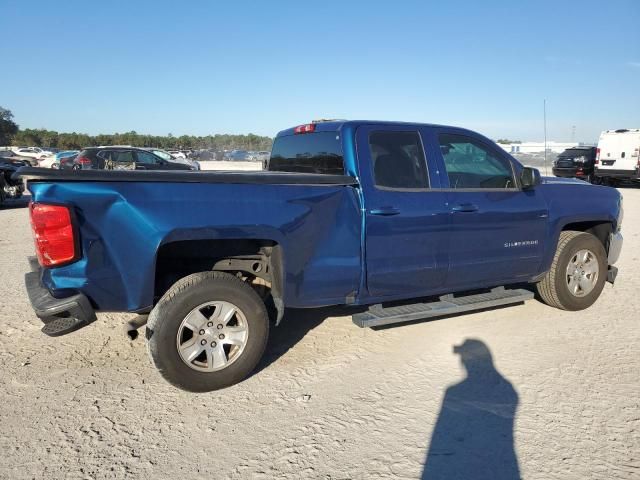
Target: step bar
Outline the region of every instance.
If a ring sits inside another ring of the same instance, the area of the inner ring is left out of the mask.
[[[439,297],[439,301],[404,305],[384,308],[381,304],[374,305],[365,312],[353,315],[352,320],[354,324],[361,328],[387,325],[431,318],[514,304],[521,303],[534,297],[533,293],[524,289],[506,289],[502,287],[497,287],[486,293],[457,296],[450,294]]]

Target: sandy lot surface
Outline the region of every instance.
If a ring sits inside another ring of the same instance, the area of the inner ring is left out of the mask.
[[[196,395],[179,391],[166,384],[150,365],[143,340],[129,341],[123,334],[123,324],[131,315],[103,313],[93,325],[55,340],[40,333],[41,324],[30,309],[21,279],[33,250],[24,203],[0,210],[0,458],[0,478],[149,478],[280,479],[478,478],[475,452],[489,453],[494,471],[491,478],[566,479],[640,479],[640,190],[625,189],[625,240],[617,286],[607,285],[600,300],[588,311],[576,313],[557,311],[533,300],[520,306],[373,331],[355,327],[344,310],[290,311],[270,340],[267,356],[256,373],[241,384],[223,391]],[[468,378],[453,347],[473,338],[479,342],[466,342]],[[433,467],[425,469],[427,453]]]

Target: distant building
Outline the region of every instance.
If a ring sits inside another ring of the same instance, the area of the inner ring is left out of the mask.
[[[521,143],[498,144],[506,151],[511,154],[545,153],[544,142],[523,142]],[[594,146],[596,145],[587,144],[580,142],[560,142],[548,141],[546,145],[547,147],[547,152],[560,153],[569,148],[581,146]]]

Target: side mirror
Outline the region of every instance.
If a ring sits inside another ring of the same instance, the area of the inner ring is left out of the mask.
[[[541,175],[538,169],[533,168],[529,167],[524,167],[521,173],[520,180],[522,189],[525,190],[533,189],[534,188],[541,183]]]

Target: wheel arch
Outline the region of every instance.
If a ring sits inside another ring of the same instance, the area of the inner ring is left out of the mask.
[[[606,253],[609,253],[609,247],[610,235],[613,231],[613,220],[599,218],[597,219],[579,220],[573,221],[569,220],[558,225],[553,235],[553,241],[545,257],[541,275],[544,275],[551,267],[554,255],[558,245],[560,234],[564,231],[576,231],[589,233],[595,236],[603,245]]]
[[[258,278],[268,283],[269,290],[276,312],[276,325],[280,321],[284,312],[284,257],[281,243],[271,238],[237,238],[214,238],[174,239],[161,243],[156,252],[153,291],[153,304],[155,305],[165,292],[177,281],[191,274],[206,271],[220,271],[250,278]]]
[[[608,220],[596,220],[592,221],[570,222],[563,225],[560,231],[578,231],[592,234],[602,243],[606,251],[608,252],[609,236],[613,231],[613,223]]]

